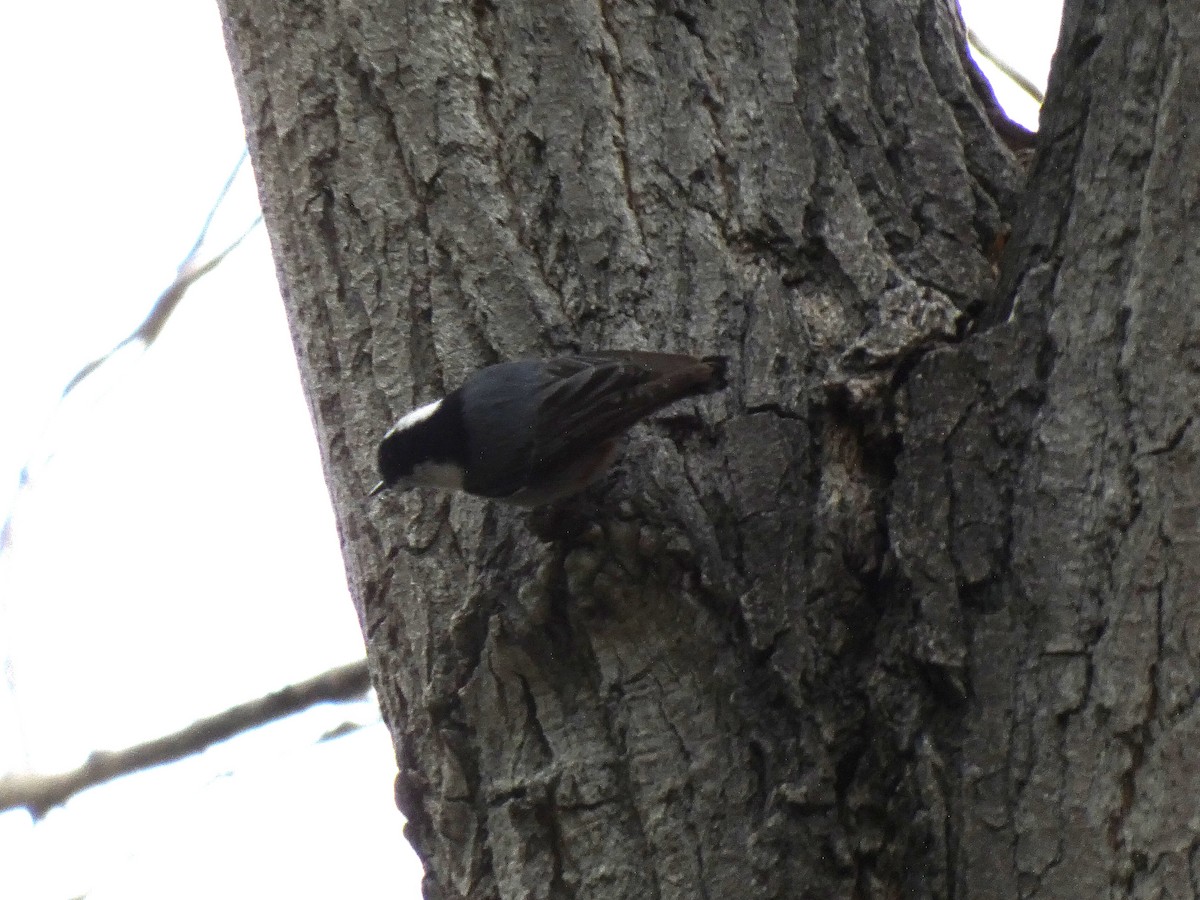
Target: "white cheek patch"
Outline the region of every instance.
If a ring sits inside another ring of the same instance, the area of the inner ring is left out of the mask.
[[[463,485],[463,470],[455,464],[442,462],[423,462],[414,466],[411,478],[411,483],[452,490],[461,490]]]
[[[443,402],[439,399],[410,411],[398,420],[388,433],[390,435],[404,430],[431,417]]]

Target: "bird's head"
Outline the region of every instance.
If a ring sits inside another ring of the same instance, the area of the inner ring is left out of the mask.
[[[408,489],[419,486],[428,486],[449,489],[461,489],[464,475],[463,467],[456,459],[459,449],[450,445],[453,440],[454,424],[444,400],[437,400],[414,409],[399,419],[381,441],[378,451],[378,464],[381,480],[370,492],[372,496],[388,489]]]

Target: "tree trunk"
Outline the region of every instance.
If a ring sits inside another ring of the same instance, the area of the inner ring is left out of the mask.
[[[1197,282],[1198,147],[1200,12],[1181,2],[1069,0],[1029,190],[974,89],[951,0],[772,3],[382,2],[333,5],[221,0],[250,143],[376,685],[400,765],[395,789],[432,898],[1138,897],[1200,896],[1197,554],[1197,305],[1184,286]],[[552,537],[526,514],[474,498],[422,492],[366,503],[376,443],[396,413],[454,387],[475,367],[501,359],[603,347],[688,350],[732,357],[730,390],[674,409],[634,431],[614,474],[588,497],[587,526]]]

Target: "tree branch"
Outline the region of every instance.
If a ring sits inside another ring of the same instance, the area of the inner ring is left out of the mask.
[[[248,156],[248,150],[244,150],[208,213],[196,240],[177,269],[177,273],[171,284],[161,293],[142,322],[127,336],[101,356],[87,363],[68,381],[59,398],[60,405],[77,386],[112,359],[124,348],[132,344],[139,344],[143,350],[154,342],[191,286],[214,269],[245,240],[262,221],[261,212],[241,235],[210,259],[200,264],[197,260],[213,221]],[[0,555],[11,546],[17,502],[31,482],[31,473],[35,463],[32,458],[21,469],[14,499],[0,527]]]
[[[145,318],[135,330],[101,357],[88,363],[68,382],[62,393],[63,398],[82,381],[124,347],[135,342],[140,342],[146,347],[153,343],[188,290],[193,284],[221,263],[262,221],[261,213],[239,237],[210,259],[202,264],[197,264],[197,260],[215,216],[223,203],[248,155],[249,150],[245,150],[227,179],[209,212],[196,240],[177,270],[176,278],[160,295]]]
[[[976,52],[986,59],[1023,90],[1041,106],[1046,101],[1043,92],[1028,78],[999,56],[984,43],[973,29],[967,28],[967,34],[968,40]]]
[[[70,772],[46,775],[34,774],[9,774],[0,779],[0,812],[25,807],[36,820],[79,792],[120,776],[173,761],[198,752],[247,730],[303,710],[318,703],[350,700],[366,692],[370,686],[367,662],[363,660],[333,669],[315,677],[229,709],[217,715],[198,720],[184,729],[148,742],[114,752],[94,751],[82,766]]]

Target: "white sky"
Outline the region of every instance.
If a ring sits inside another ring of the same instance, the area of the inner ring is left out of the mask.
[[[123,0],[108,5],[69,0],[60,4],[9,3],[0,30],[0,75],[9,124],[0,159],[9,180],[0,232],[4,276],[0,302],[0,511],[9,511],[21,465],[34,460],[34,485],[20,497],[11,550],[0,565],[0,770],[56,771],[79,765],[91,750],[123,748],[362,655],[362,648],[263,230],[190,293],[152,350],[98,375],[55,414],[59,392],[73,374],[137,326],[185,253],[242,147],[241,125],[214,5],[204,0]],[[315,710],[211,749],[201,756],[87,792],[34,827],[23,812],[0,814],[0,897],[6,898],[313,897],[379,897],[418,896],[419,867],[399,836],[402,820],[391,802],[395,767],[388,738],[370,702]],[[995,51],[1042,84],[1056,37],[1058,5],[1050,0],[1002,3],[962,0],[968,19]],[[251,179],[245,176],[209,241],[216,250],[255,216]],[[1021,92],[996,83],[1001,99],[1019,121],[1036,126],[1036,110]],[[346,737],[318,744],[320,734],[347,719],[374,725]]]

